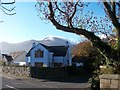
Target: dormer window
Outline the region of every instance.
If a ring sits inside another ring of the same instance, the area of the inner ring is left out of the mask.
[[[44,51],[43,51],[39,49],[36,51],[35,52],[35,58],[43,58],[44,54]]]

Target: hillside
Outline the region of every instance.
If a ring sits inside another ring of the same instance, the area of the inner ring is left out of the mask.
[[[18,43],[13,43],[15,44],[6,42],[0,42],[0,46],[3,47],[1,49],[1,53],[7,53],[7,54],[11,52],[18,51],[24,51],[28,52],[32,46],[32,43],[35,42],[36,44],[40,43],[44,44],[48,46],[53,46],[66,45],[66,41],[68,41],[68,40],[62,38],[54,37],[48,37],[44,39],[39,41],[37,40],[30,40]],[[75,45],[73,43],[69,41],[70,45],[71,46]]]

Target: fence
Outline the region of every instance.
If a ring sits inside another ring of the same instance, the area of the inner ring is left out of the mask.
[[[115,89],[116,90],[120,90],[120,75],[108,74],[103,74],[105,75],[100,75],[99,79],[100,77],[100,86],[101,90],[103,89],[107,89],[114,90]]]
[[[54,68],[46,67],[27,67],[23,66],[25,67],[11,66],[4,66],[3,65],[2,70],[3,73],[12,74],[19,76],[31,77],[36,78],[46,79],[51,78],[64,78],[74,76],[82,76],[84,72],[82,68],[72,67],[58,67]]]
[[[30,75],[30,67],[19,67],[7,66],[3,66],[2,69],[2,73],[11,74],[13,74],[17,76],[29,77]]]

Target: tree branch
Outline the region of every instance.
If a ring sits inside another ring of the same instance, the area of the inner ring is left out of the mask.
[[[15,7],[12,8],[10,9],[7,9],[5,6],[2,5],[14,4],[15,3],[15,0],[11,2],[6,3],[6,2],[1,2],[1,5],[0,5],[0,10],[2,10],[4,14],[5,13],[6,15],[13,15],[17,13],[10,13],[11,12],[15,9]],[[9,12],[9,13],[8,13]]]
[[[58,7],[57,2],[55,2],[56,8],[61,12],[66,15],[67,15],[67,13],[63,11]]]
[[[67,21],[69,27],[72,27],[72,23],[71,25],[68,13],[63,11],[58,7],[57,2],[55,2],[56,8],[61,12],[66,15],[68,20]]]
[[[3,2],[0,4],[14,4],[15,2],[15,0],[13,2],[3,3]]]
[[[73,18],[76,12],[77,7],[78,3],[80,0],[78,0],[75,5],[75,7],[73,13],[69,19],[69,23],[71,27],[72,29],[73,27],[72,22],[72,18]]]
[[[78,3],[80,0],[78,0],[75,5],[74,11],[70,18],[71,22],[72,20],[72,19],[74,16],[76,12]]]
[[[1,8],[0,9],[7,15],[13,15],[17,13],[11,13],[11,14],[6,12],[6,11]]]
[[[120,24],[118,20],[117,19],[116,15],[115,15],[114,11],[111,11],[111,7],[110,6],[106,0],[104,0],[104,2],[103,3],[107,11],[108,15],[111,20],[113,24],[116,28],[120,28]]]
[[[101,39],[92,32],[88,31],[84,29],[72,28],[65,26],[60,25],[55,19],[54,17],[54,13],[52,5],[52,2],[49,2],[48,9],[49,7],[50,13],[49,19],[57,29],[67,32],[74,33],[78,35],[83,35],[91,41],[95,47],[99,48],[100,50],[106,54],[107,54],[108,57],[112,57],[116,58],[118,56],[115,55],[114,57],[112,54],[112,48],[107,44],[102,41],[101,40]]]
[[[87,37],[88,39],[91,39],[90,37],[92,37],[92,36],[90,36],[92,34],[93,35],[95,33],[88,31],[84,29],[78,29],[78,28],[71,28],[67,26],[63,26],[61,25],[55,20],[55,18],[54,18],[54,12],[52,8],[52,2],[49,2],[49,6],[48,6],[50,11],[50,16],[49,16],[49,20],[53,23],[57,29],[63,30],[63,31],[66,31],[66,32],[71,32],[71,33],[74,33],[80,35],[81,34]],[[100,38],[96,36],[96,38],[100,40]],[[95,36],[95,35],[94,35]],[[90,36],[90,37],[89,36]]]
[[[112,9],[115,16],[116,14],[116,8],[114,0],[112,3],[112,7],[114,7]]]
[[[14,10],[15,8],[14,6],[12,9],[8,9],[2,6],[1,5],[2,8],[10,12]]]

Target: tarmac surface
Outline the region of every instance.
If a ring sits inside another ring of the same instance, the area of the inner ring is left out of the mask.
[[[72,80],[74,81],[70,80],[53,80],[39,79],[27,77],[22,77],[13,75],[3,74],[1,75],[2,81],[2,90],[29,90],[27,89],[31,90],[35,90],[38,89],[38,90],[42,89],[42,90],[46,89],[47,90],[47,89],[56,90],[75,90],[79,89],[77,90],[84,89],[89,89],[90,85],[90,83],[82,82],[83,81],[79,82],[78,81],[80,80]]]

